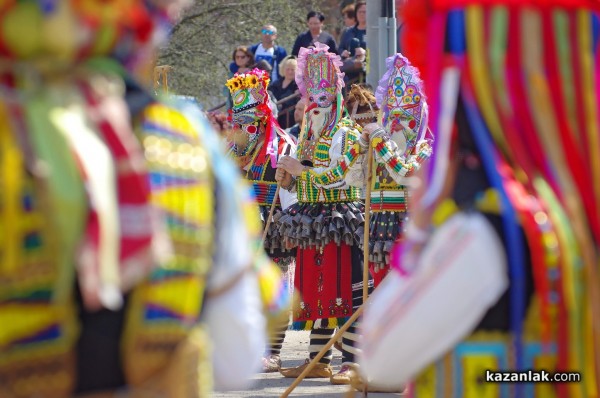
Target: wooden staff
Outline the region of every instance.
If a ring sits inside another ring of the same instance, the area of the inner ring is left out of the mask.
[[[368,142],[368,150],[367,154],[368,170],[365,192],[365,223],[363,245],[363,306],[368,296],[368,276],[369,254],[370,216],[373,169],[372,171],[373,164],[373,148],[371,148],[371,138],[369,135]],[[382,123],[382,113],[378,111],[377,122],[381,127]],[[367,102],[372,113],[374,112],[369,102]]]
[[[367,155],[368,171],[365,193],[365,218],[364,227],[363,250],[363,306],[368,297],[369,263],[369,246],[370,224],[371,190],[372,192],[372,174],[373,152],[369,142],[369,147]]]
[[[368,142],[367,163],[367,178],[365,190],[365,219],[364,226],[363,249],[363,302],[361,309],[365,306],[366,301],[368,297],[369,265],[369,256],[370,246],[369,248],[370,226],[371,201],[373,170],[373,150],[371,146],[370,136]],[[363,397],[367,397],[368,385],[366,379],[363,385]],[[378,113],[378,123],[381,125],[382,114]],[[368,101],[371,112],[373,112],[373,109]],[[351,386],[354,385],[355,380],[352,380]],[[352,387],[348,395],[352,392],[353,387]]]
[[[281,184],[282,183],[278,182],[275,194],[271,206],[268,220],[266,222],[261,241],[261,245],[259,247],[259,252],[264,246],[264,244],[273,215],[275,207],[276,202],[279,195]],[[306,119],[307,118],[303,117],[300,133],[301,134],[305,127]],[[306,111],[307,105],[305,104],[303,116]],[[274,133],[277,134],[277,132]]]
[[[266,238],[273,216],[277,200],[280,190],[281,186],[280,182],[278,182],[271,206],[268,218],[265,224],[265,226],[262,237],[260,246],[259,247],[259,252],[263,249]]]
[[[294,381],[288,388],[281,396],[280,398],[286,398],[305,377],[314,367],[317,363],[333,345],[342,335],[356,320],[363,312],[364,304],[357,309],[354,313],[343,326],[339,328],[339,329],[329,341],[321,350],[310,362],[305,369]]]
[[[155,90],[160,87],[161,87],[164,92],[168,94],[169,93],[168,80],[168,74],[172,68],[170,65],[164,65],[162,66],[157,66],[154,68],[153,79],[153,85]]]
[[[163,70],[163,78],[162,82],[163,88],[167,94],[169,93],[168,78],[168,72],[170,71],[170,67],[168,67]]]
[[[305,369],[294,381],[286,391],[282,394],[280,398],[286,398],[314,367],[316,364],[351,325],[356,321],[363,311],[368,298],[368,280],[369,234],[370,212],[371,187],[372,179],[372,174],[373,152],[369,144],[369,149],[367,155],[368,169],[368,173],[366,185],[365,210],[365,222],[363,246],[364,253],[363,268],[363,303],[348,320],[334,335],[315,357],[309,363]],[[366,397],[367,385],[365,381],[363,393]]]
[[[372,150],[369,139],[369,146],[367,154],[368,167],[367,168],[368,172],[365,193],[365,218],[364,227],[363,250],[363,305],[360,307],[363,308],[368,297],[369,267],[369,253],[370,249],[369,245],[370,227],[371,200],[372,184],[373,148]],[[366,380],[363,385],[363,397],[366,397],[368,389]]]

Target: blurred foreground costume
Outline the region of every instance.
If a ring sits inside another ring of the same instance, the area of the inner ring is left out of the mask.
[[[436,137],[433,156],[423,173],[426,181],[415,200],[405,242],[396,253],[397,267],[375,293],[363,323],[374,326],[365,331],[363,370],[370,381],[385,384],[404,383],[415,378],[410,397],[598,397],[598,386],[598,323],[600,314],[597,271],[600,230],[599,208],[600,70],[598,42],[599,8],[586,1],[553,1],[523,6],[505,0],[481,7],[477,1],[461,1],[462,8],[451,8],[451,1],[410,1],[405,8],[405,52],[422,71],[430,103],[430,125]],[[486,383],[486,370],[513,371],[581,371],[582,381],[567,383]],[[384,362],[389,369],[410,359],[408,366],[395,373],[377,365]],[[417,310],[420,326],[413,322]]]
[[[127,71],[143,68],[158,39],[164,36],[179,5],[174,1],[64,2],[10,2],[0,7],[0,172],[0,397],[64,397],[82,394],[181,397],[208,396],[213,387],[240,388],[259,365],[265,334],[264,306],[276,311],[280,303],[279,275],[265,256],[255,256],[259,225],[251,215],[254,211],[251,198],[234,167],[222,154],[216,136],[194,105],[161,103],[136,84]]]

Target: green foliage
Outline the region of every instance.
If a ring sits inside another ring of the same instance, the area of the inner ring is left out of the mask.
[[[332,1],[334,8],[328,2],[315,0],[222,0],[218,2],[211,0],[196,0],[194,5],[183,15],[180,23],[175,26],[169,45],[160,51],[158,65],[171,65],[173,69],[169,75],[169,89],[179,94],[196,97],[206,110],[225,101],[224,84],[227,79],[233,50],[237,45],[249,45],[259,42],[261,27],[266,24],[273,24],[278,30],[277,44],[284,46],[289,54],[297,35],[306,29],[305,17],[308,10],[315,9],[334,15],[337,7],[337,1]]]

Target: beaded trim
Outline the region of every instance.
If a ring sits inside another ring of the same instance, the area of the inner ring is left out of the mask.
[[[343,134],[344,156],[338,160],[337,165],[317,175],[314,170],[304,171],[297,180],[298,201],[303,202],[321,202],[328,203],[360,200],[361,193],[359,188],[353,187],[345,188],[344,177],[349,168],[356,160],[361,151],[358,142],[358,130],[354,121],[344,118],[332,129],[319,137],[315,144],[315,148],[312,159],[315,167],[330,167],[330,151],[333,136],[342,128],[348,129]],[[299,146],[301,151],[305,143],[301,142]]]
[[[352,119],[354,120],[358,119],[362,119],[377,118],[377,113],[375,112],[366,112],[368,113],[364,113],[356,114],[352,115]]]

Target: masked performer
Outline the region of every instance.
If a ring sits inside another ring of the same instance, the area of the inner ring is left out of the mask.
[[[427,123],[427,106],[419,73],[400,53],[387,59],[388,70],[382,77],[374,97],[367,89],[357,86],[350,91],[347,108],[351,111],[351,117],[364,126],[361,136],[361,152],[367,152],[370,145],[374,153],[371,182],[371,212],[369,232],[369,258],[376,287],[389,270],[390,254],[394,245],[402,236],[404,222],[407,216],[410,193],[408,177],[414,174],[431,155],[430,139],[426,139]],[[374,109],[381,109],[383,126],[375,124]]]
[[[298,146],[297,158],[285,157],[279,161],[278,175],[284,189],[297,193],[298,203],[287,209],[278,221],[279,228],[287,243],[298,248],[296,263],[295,286],[303,297],[300,306],[294,312],[294,327],[298,329],[312,329],[309,349],[311,358],[315,356],[331,337],[335,327],[343,323],[362,302],[362,254],[360,244],[364,223],[363,206],[360,202],[360,189],[347,185],[345,178],[348,174],[362,173],[357,139],[359,132],[352,121],[341,117],[344,111],[341,92],[343,85],[343,75],[339,70],[340,61],[338,56],[327,52],[328,46],[317,43],[315,48],[300,50],[296,80],[302,94],[307,100],[304,128]],[[344,337],[342,345],[343,365],[339,373],[331,377],[332,384],[349,383],[349,365],[354,363],[356,332],[356,325],[352,325]],[[330,350],[308,377],[326,377],[331,375],[330,365],[332,354]],[[307,364],[282,371],[285,377],[297,377]]]
[[[275,180],[276,167],[279,157],[295,154],[296,146],[294,139],[281,129],[269,106],[269,95],[267,91],[269,76],[267,72],[257,69],[241,74],[237,74],[225,83],[230,90],[233,101],[232,111],[234,124],[239,128],[239,133],[232,136],[231,152],[246,178],[251,182],[264,227],[269,216],[272,203],[276,200],[273,218],[280,218],[282,210],[296,202],[296,195],[281,189],[276,197],[277,184]],[[274,223],[270,223],[269,232],[265,240],[265,250],[279,266],[283,273],[287,275],[289,266],[294,262],[295,250],[288,250],[283,246]],[[278,371],[281,365],[280,353],[288,323],[287,316],[283,325],[278,326],[274,334],[263,358],[263,371],[268,372]]]

